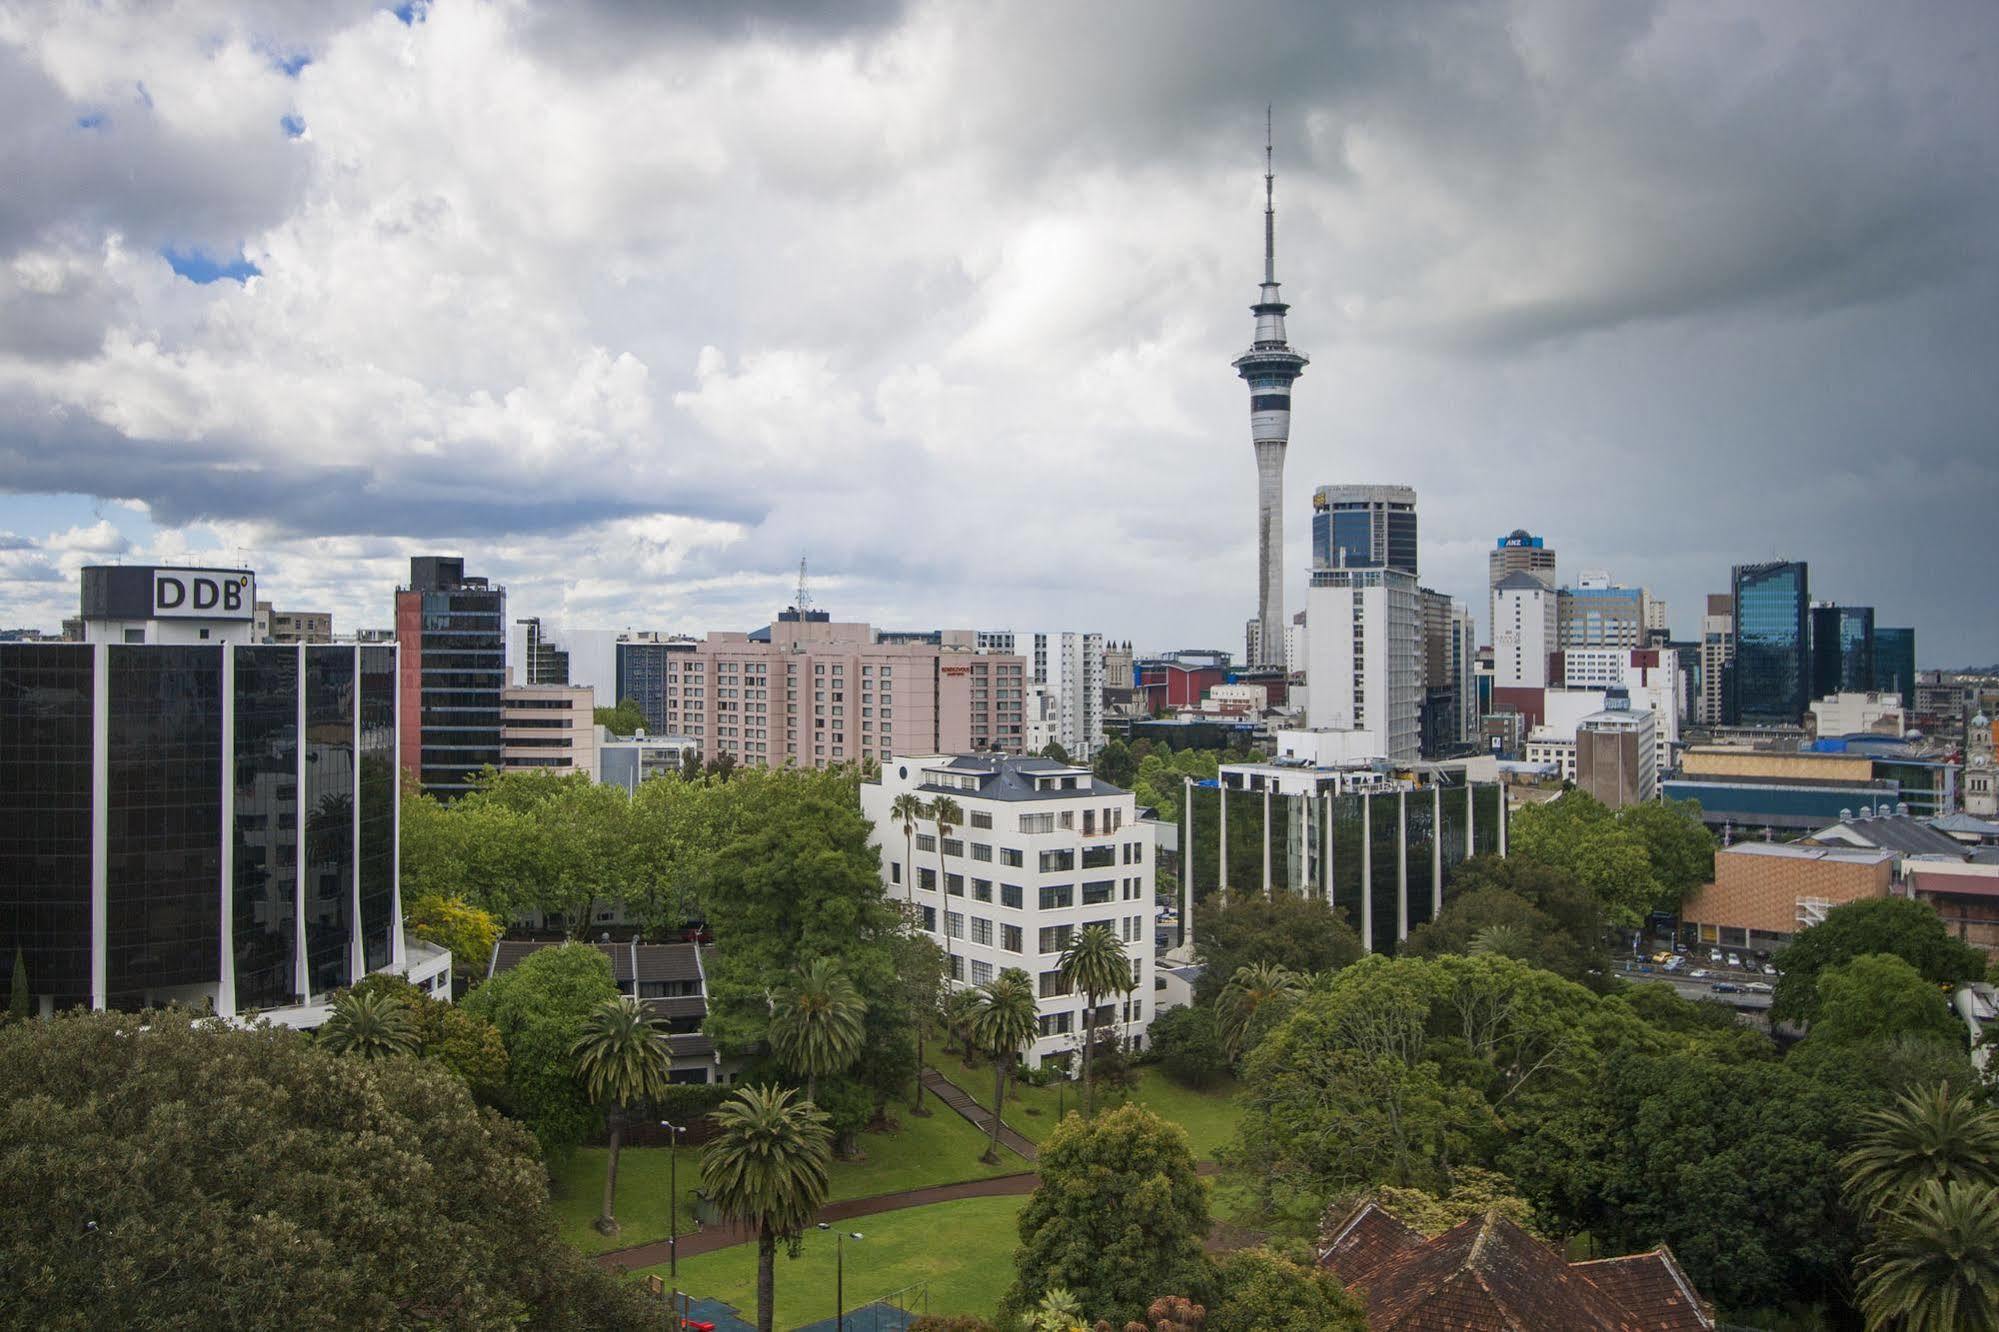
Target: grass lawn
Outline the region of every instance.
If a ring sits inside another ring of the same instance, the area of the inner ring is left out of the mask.
[[[1225,1081],[1206,1091],[1196,1091],[1179,1087],[1156,1066],[1141,1068],[1139,1084],[1130,1098],[1187,1130],[1197,1159],[1210,1160],[1233,1138],[1241,1114],[1233,1099],[1238,1088],[1234,1080]],[[1007,1124],[1038,1144],[1058,1121],[1058,1111],[1081,1109],[1081,1083],[1077,1082],[1040,1088],[1010,1083],[1003,1117]],[[958,1056],[940,1052],[933,1065],[983,1105],[990,1105],[993,1087],[991,1066],[970,1067]]]
[[[860,1144],[869,1159],[858,1162],[835,1161],[830,1169],[830,1202],[1023,1171],[1032,1167],[1003,1148],[999,1165],[987,1166],[978,1161],[986,1141],[967,1121],[926,1097],[932,1113],[927,1119],[909,1115],[906,1105],[895,1110],[901,1121],[896,1132],[861,1134]],[[550,1200],[562,1236],[588,1254],[629,1247],[666,1237],[669,1233],[668,1197],[669,1155],[665,1148],[628,1148],[621,1153],[617,1205],[621,1233],[615,1237],[602,1236],[592,1226],[600,1206],[607,1149],[587,1148],[576,1151],[554,1174]],[[693,1190],[699,1183],[699,1149],[682,1148],[677,1172],[682,1195],[680,1222],[684,1230],[692,1230]]]
[[[847,1224],[865,1238],[845,1241],[845,1290],[848,1310],[916,1282],[928,1282],[928,1312],[991,1315],[1013,1276],[1012,1252],[1017,1244],[1016,1216],[1027,1200],[1024,1196],[962,1200],[861,1218]],[[831,1233],[807,1232],[800,1257],[793,1261],[781,1245],[776,1259],[774,1327],[788,1329],[835,1316],[835,1242]],[[743,1244],[681,1262],[680,1287],[700,1297],[722,1299],[755,1321],[756,1245]],[[665,1266],[646,1269],[665,1277]]]

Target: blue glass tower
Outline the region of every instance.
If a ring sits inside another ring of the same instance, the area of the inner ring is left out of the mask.
[[[1872,607],[1821,605],[1811,607],[1812,655],[1812,694],[1815,699],[1839,692],[1864,692],[1873,689],[1875,641],[1874,612]]]
[[[1796,725],[1804,717],[1810,702],[1810,644],[1808,566],[1802,561],[1777,561],[1734,567],[1732,581],[1736,608],[1735,627],[1736,650],[1732,673],[1730,721],[1745,725]]]
[[[1914,628],[1878,627],[1874,631],[1873,675],[1870,687],[1877,692],[1899,692],[1905,708],[1913,708],[1916,671]]]

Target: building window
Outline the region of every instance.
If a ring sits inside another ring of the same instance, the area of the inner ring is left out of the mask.
[[[927,867],[917,867],[917,887],[926,891],[934,891],[936,887],[936,876],[935,871]]]
[[[902,881],[902,868],[899,862],[890,862],[891,878],[892,884],[900,884]]]
[[[969,813],[969,827],[976,829],[985,829],[990,830],[993,826],[992,817],[989,812],[975,810]]]
[[[1068,947],[1074,931],[1073,924],[1041,927],[1038,932],[1038,952],[1042,954],[1059,954]]]
[[[975,959],[970,962],[970,979],[975,984],[983,985],[991,982],[993,978],[993,968],[992,963]]]
[[[1017,954],[1023,952],[1023,932],[1022,927],[1014,925],[1001,925],[1001,946],[1004,950]]]
[[[953,873],[946,876],[946,890],[949,895],[962,897],[965,893],[965,884],[964,877],[959,874]]]
[[[926,933],[936,934],[936,912],[934,907],[928,906],[921,906],[922,928]]]
[[[1072,849],[1042,851],[1039,856],[1039,868],[1041,873],[1066,872],[1075,868],[1075,855]]]
[[[943,841],[943,851],[946,856],[962,858],[964,854],[964,843],[958,839],[948,838]]]
[[[1082,891],[1082,900],[1084,905],[1094,905],[1106,903],[1112,900],[1115,892],[1116,885],[1114,880],[1085,882]]]
[[[1001,884],[1001,906],[1020,910],[1023,906],[1023,890],[1020,885],[1010,884]]]
[[[1000,863],[1005,866],[1014,867],[1024,867],[1024,857],[1021,850],[1002,847],[1000,851]]]
[[[1039,905],[1042,910],[1060,909],[1073,906],[1074,885],[1063,884],[1061,885],[1045,885],[1039,888]]]
[[[1044,999],[1065,996],[1071,993],[1069,983],[1060,969],[1040,972],[1038,986],[1039,997]]]
[[[993,939],[993,924],[991,920],[983,917],[973,917],[971,923],[971,942],[980,945],[991,946]]]
[[[1051,812],[1050,813],[1024,814],[1019,816],[1019,831],[1024,834],[1037,834],[1053,832],[1055,827],[1054,816]]]
[[[974,900],[983,903],[990,903],[993,899],[993,886],[991,880],[976,879],[972,881],[972,895]]]
[[[970,848],[971,858],[976,861],[991,862],[993,858],[992,848],[989,844],[973,843]]]

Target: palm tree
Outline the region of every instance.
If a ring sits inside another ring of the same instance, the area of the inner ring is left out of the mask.
[[[1133,987],[1131,965],[1121,941],[1103,924],[1089,924],[1077,933],[1061,957],[1060,970],[1064,981],[1084,994],[1086,1002],[1084,1056],[1085,1116],[1093,1116],[1093,1091],[1092,1076],[1095,1017],[1099,998],[1108,994],[1129,992]]]
[[[1840,1160],[1848,1196],[1862,1213],[1885,1209],[1926,1181],[1975,1183],[1990,1186],[1999,1185],[1999,1111],[1976,1104],[1967,1092],[1952,1094],[1947,1084],[1940,1083],[1906,1092],[1892,1105],[1867,1112],[1862,1118],[1862,1132],[1855,1147]]]
[[[637,997],[626,995],[605,1001],[593,1010],[572,1050],[578,1072],[593,1103],[610,1106],[608,1159],[602,1207],[595,1225],[601,1234],[616,1234],[619,1228],[614,1207],[624,1112],[632,1104],[661,1097],[670,1082],[671,1061],[663,1024],[653,1017]]]
[[[947,994],[942,1005],[942,1016],[948,1037],[958,1039],[968,1063],[975,1049],[971,1029],[971,1021],[978,1004],[979,995],[973,990],[954,990]]]
[[[868,1007],[834,958],[820,957],[800,968],[777,1000],[768,1031],[773,1051],[790,1071],[807,1079],[807,1100],[816,1102],[817,1077],[836,1074],[851,1067],[860,1054],[863,1037],[863,1019]]]
[[[1930,1178],[1880,1220],[1876,1239],[1863,1252],[1859,1265],[1860,1306],[1870,1328],[1892,1325],[1907,1332],[1949,1332],[1953,1329],[1999,1327],[1999,1190],[1988,1184]]]
[[[1531,940],[1526,932],[1517,925],[1497,923],[1480,928],[1470,939],[1466,952],[1471,956],[1494,955],[1524,960],[1530,950]]]
[[[1221,992],[1218,1003],[1218,1014],[1225,1052],[1232,1063],[1240,1056],[1259,1012],[1274,1004],[1286,1002],[1301,995],[1306,987],[1304,978],[1280,964],[1264,962],[1240,967]]]
[[[939,874],[938,886],[941,904],[939,926],[944,936],[948,978],[955,980],[956,964],[949,925],[950,910],[945,849],[946,842],[963,820],[963,808],[951,797],[940,795],[929,804],[928,811],[936,827]]]
[[[412,1015],[406,1002],[397,995],[377,990],[349,991],[335,1002],[327,1019],[319,1030],[319,1040],[336,1053],[351,1053],[369,1059],[393,1055],[413,1055],[419,1052],[419,1040]]]
[[[998,1162],[998,1144],[1007,1075],[1013,1062],[1037,1035],[1038,1008],[1033,981],[1023,969],[1007,967],[991,982],[981,988],[971,1022],[972,1037],[994,1063],[995,1091],[989,1147],[981,1159],[989,1164]]]
[[[905,833],[906,853],[903,869],[906,903],[914,916],[913,888],[915,877],[915,868],[913,862],[913,839],[917,822],[929,816],[929,806],[912,792],[906,792],[894,798],[889,811],[892,820],[899,823]]]
[[[826,1117],[809,1103],[796,1101],[792,1090],[772,1086],[746,1087],[712,1113],[719,1132],[702,1155],[703,1190],[725,1217],[756,1229],[758,1245],[757,1309],[759,1332],[771,1332],[773,1324],[774,1264],[777,1240],[795,1237],[808,1225],[827,1195],[830,1140]]]

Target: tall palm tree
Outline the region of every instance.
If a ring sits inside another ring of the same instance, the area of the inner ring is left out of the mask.
[[[914,915],[913,891],[915,876],[915,868],[913,862],[913,839],[917,822],[929,815],[929,806],[912,792],[906,792],[894,798],[889,811],[891,819],[900,825],[905,833],[906,852],[903,870],[906,904]]]
[[[1466,951],[1471,956],[1495,955],[1518,959],[1526,958],[1531,948],[1531,939],[1525,930],[1514,924],[1496,923],[1479,929],[1470,939]]]
[[[1037,1034],[1038,1008],[1033,980],[1023,969],[1010,967],[1003,970],[993,981],[980,988],[977,1007],[972,1014],[971,1030],[977,1045],[994,1061],[995,1089],[990,1142],[982,1160],[990,1164],[998,1162],[998,1143],[1008,1071],[1024,1047],[1030,1046]]]
[[[955,980],[956,962],[949,925],[950,910],[945,844],[955,830],[963,824],[963,809],[952,797],[940,795],[929,803],[928,812],[937,829],[939,872],[938,886],[941,903],[939,925],[945,940],[947,976]]]
[[[319,1029],[318,1040],[336,1053],[351,1053],[366,1058],[417,1054],[420,1047],[414,1020],[406,1002],[399,996],[381,991],[349,991],[335,1002],[328,1017]]]
[[[609,1106],[609,1149],[602,1207],[595,1225],[601,1234],[616,1234],[619,1228],[614,1209],[624,1113],[632,1104],[661,1097],[670,1082],[670,1053],[663,1023],[653,1017],[637,997],[625,995],[601,1003],[587,1018],[582,1034],[571,1048],[578,1072],[593,1103]]]
[[[702,1156],[703,1189],[725,1217],[756,1229],[758,1246],[757,1308],[759,1332],[773,1332],[774,1263],[777,1241],[797,1236],[810,1222],[827,1195],[830,1140],[826,1117],[809,1103],[796,1101],[792,1090],[769,1086],[744,1088],[712,1113],[719,1131]]]
[[[1287,1002],[1305,993],[1305,978],[1279,964],[1264,962],[1240,967],[1222,990],[1218,1003],[1218,1016],[1225,1052],[1232,1063],[1240,1056],[1259,1013],[1273,1005]]]
[[[1079,931],[1061,956],[1060,972],[1071,988],[1083,992],[1086,1001],[1084,1055],[1085,1117],[1093,1115],[1093,1056],[1095,1017],[1099,999],[1105,995],[1129,992],[1133,987],[1131,965],[1121,941],[1103,924],[1090,924]]]
[[[1999,1111],[1978,1105],[1966,1091],[1953,1094],[1947,1084],[1940,1083],[1911,1090],[1889,1106],[1866,1112],[1856,1146],[1840,1160],[1848,1196],[1863,1213],[1888,1207],[1926,1181],[1977,1183],[1988,1186],[1999,1185]]]
[[[837,1074],[851,1067],[860,1054],[863,1037],[863,1019],[868,1007],[835,959],[820,956],[796,971],[792,981],[778,997],[768,1032],[773,1050],[788,1070],[807,1079],[807,1100],[815,1102],[818,1076]]]
[[[1862,1254],[1859,1265],[1859,1300],[1869,1328],[1891,1326],[1906,1332],[1951,1332],[1956,1329],[1999,1327],[1999,1190],[1987,1184],[1929,1178],[1879,1221],[1877,1237]]]

